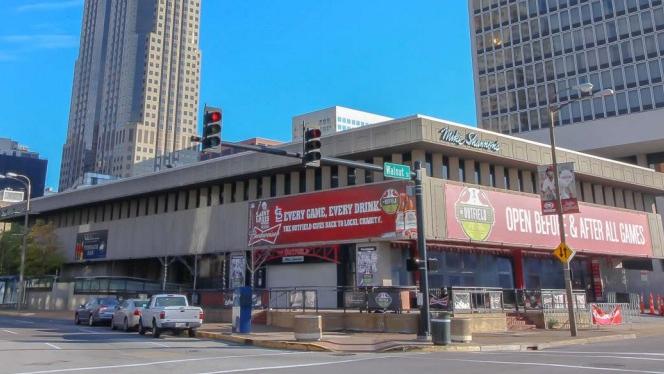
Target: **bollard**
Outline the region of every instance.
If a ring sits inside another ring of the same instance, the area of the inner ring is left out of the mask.
[[[301,341],[320,341],[322,338],[322,317],[319,315],[296,315],[294,323],[294,335],[296,340]]]
[[[451,340],[454,342],[458,342],[467,343],[472,341],[471,318],[453,318],[451,322]]]

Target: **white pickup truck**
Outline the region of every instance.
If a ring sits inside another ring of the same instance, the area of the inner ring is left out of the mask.
[[[167,331],[178,332],[187,330],[190,337],[195,337],[195,330],[202,325],[204,317],[204,311],[199,307],[189,306],[186,296],[175,294],[158,294],[151,297],[148,304],[143,310],[139,321],[138,328],[139,334],[144,335],[147,330],[151,330],[153,337],[158,338],[163,331]]]

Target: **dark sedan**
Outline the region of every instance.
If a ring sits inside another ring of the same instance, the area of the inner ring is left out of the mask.
[[[96,324],[103,323],[109,324],[112,319],[115,309],[118,304],[118,300],[114,297],[100,297],[90,299],[87,303],[83,304],[76,309],[74,320],[75,324],[87,323],[90,327]]]

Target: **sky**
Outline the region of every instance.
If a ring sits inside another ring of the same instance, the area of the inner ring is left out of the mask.
[[[223,140],[235,141],[258,136],[290,142],[292,116],[336,105],[344,106],[397,118],[415,114],[423,114],[471,125],[476,125],[467,2],[459,0],[202,0],[201,36],[202,64],[200,103],[222,107],[224,112]],[[48,159],[47,186],[57,188],[62,148],[66,135],[74,66],[78,53],[83,0],[0,0],[0,136],[14,139]]]

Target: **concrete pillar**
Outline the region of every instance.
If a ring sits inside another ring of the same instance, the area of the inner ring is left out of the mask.
[[[152,196],[147,199],[147,209],[148,209],[147,213],[148,215],[155,214],[155,212],[157,208],[157,203],[158,197],[156,196]],[[162,195],[158,196],[160,197],[164,196]]]
[[[432,177],[437,178],[443,178],[442,168],[443,166],[443,154],[441,153],[433,153],[432,156]]]
[[[111,204],[105,204],[104,215],[104,221],[109,221],[113,219],[113,217],[111,214],[112,209],[113,205]]]
[[[474,184],[476,184],[475,175],[475,160],[469,159],[465,159],[464,162],[464,182]]]
[[[244,201],[244,196],[245,182],[243,181],[236,181],[235,184],[235,193],[234,200],[235,202],[239,202]]]
[[[460,177],[459,166],[459,158],[455,156],[451,156],[448,160],[449,163],[448,170],[449,175],[449,179],[455,181],[459,181]]]
[[[348,168],[345,166],[339,165],[338,168],[338,187],[343,187],[348,186]]]
[[[392,163],[396,163],[398,164],[403,163],[403,158],[401,153],[393,153],[391,156],[391,161]]]
[[[129,217],[133,218],[137,216],[137,210],[138,202],[135,198],[130,201],[129,212]],[[88,213],[86,209],[84,212],[83,219],[86,224],[88,219],[87,217]]]
[[[632,190],[624,190],[625,208],[634,210],[635,208],[634,194]]]
[[[590,203],[594,203],[594,201],[592,191],[592,184],[589,182],[584,182],[586,181],[582,182],[583,197],[583,201],[586,202]]]
[[[291,194],[295,194],[300,192],[300,186],[299,182],[300,174],[298,171],[294,171],[290,172],[290,192]]]
[[[635,209],[640,211],[644,211],[646,210],[645,208],[643,196],[644,195],[640,192],[636,192],[635,190],[634,195],[634,199]]]
[[[363,169],[356,168],[354,169],[355,177],[355,184],[357,185],[361,185],[365,184],[366,178],[365,173],[367,172]],[[361,162],[363,161],[359,160],[357,161]]]
[[[372,181],[375,182],[379,182],[384,180],[384,178],[383,173],[379,172],[372,172]],[[373,164],[379,166],[383,166],[384,161],[383,157],[377,156],[373,158]]]
[[[210,200],[211,198],[210,205],[212,206],[221,204],[220,203],[220,192],[222,187],[218,185],[215,185],[211,187]]]
[[[615,202],[615,206],[621,208],[625,208],[625,203],[624,190],[619,188],[615,188],[614,190]]]
[[[285,193],[285,174],[280,173],[276,175],[276,196],[283,196]]]
[[[199,207],[204,207],[208,206],[208,188],[210,187],[201,187],[199,191]]]
[[[305,178],[306,176],[305,184],[306,192],[310,192],[315,191],[315,172],[316,170],[312,168],[307,168],[305,171]]]
[[[490,175],[490,164],[487,162],[480,162],[480,171],[479,169],[480,177],[480,184],[484,186],[491,186]]]
[[[577,197],[577,199],[578,201],[582,201],[582,195],[581,197],[582,189],[582,182],[577,179],[576,178],[575,185],[575,191],[574,191]]]
[[[257,199],[258,187],[258,180],[254,178],[253,178],[248,181],[248,190],[247,197],[248,195],[248,200],[255,200]]]
[[[222,202],[223,204],[227,204],[231,203],[233,199],[232,192],[232,183],[224,183],[223,186],[222,198]]]
[[[615,202],[614,195],[613,187],[609,186],[604,186],[604,197],[605,205],[610,206],[615,206]]]
[[[332,173],[332,167],[330,166],[322,166],[321,169],[321,186],[322,190],[326,190],[331,188]]]
[[[498,188],[506,189],[505,180],[505,170],[504,166],[500,165],[494,165],[494,169],[496,186]]]
[[[271,177],[269,176],[264,176],[262,177],[261,190],[261,198],[265,199],[270,197],[271,187]]]
[[[519,191],[520,188],[518,176],[518,169],[514,168],[508,168],[509,189],[513,191]]]
[[[602,185],[597,184],[593,184],[594,195],[595,203],[598,204],[604,204],[604,193]]]
[[[657,213],[657,211],[654,196],[649,194],[644,194],[643,198],[645,211],[649,213]]]
[[[168,194],[161,194],[156,198],[157,210],[157,214],[160,214],[165,213],[166,209],[165,209],[167,201],[168,201]],[[154,210],[151,209],[149,213],[150,214],[154,213]]]
[[[649,167],[646,154],[638,154],[637,153],[636,158],[637,165],[644,167]]]
[[[169,193],[168,196],[168,206],[167,208],[168,212],[172,212],[176,210],[177,206],[176,205],[176,200],[177,192],[173,192],[175,193]]]
[[[99,205],[96,210],[95,215],[95,222],[100,222],[103,220],[103,216],[104,210],[102,205]]]
[[[138,216],[144,216],[146,211],[147,202],[147,198],[143,197],[138,199]],[[94,217],[93,215],[93,219],[97,217]]]
[[[535,186],[533,185],[532,172],[528,170],[523,170],[522,172],[523,188],[523,192],[531,193],[535,193]]]
[[[197,201],[198,189],[192,189],[188,191],[188,198],[189,200],[188,205],[188,209],[193,209],[197,207],[196,205]]]
[[[188,196],[187,191],[178,191],[177,205],[177,209],[178,211],[183,210],[185,209],[186,203]]]

